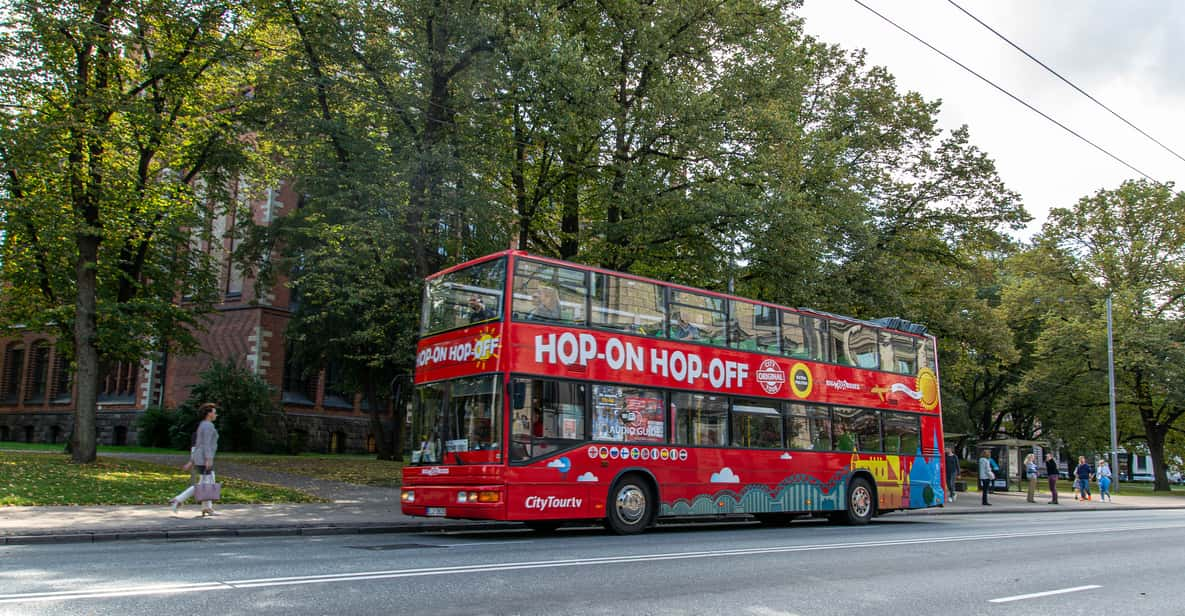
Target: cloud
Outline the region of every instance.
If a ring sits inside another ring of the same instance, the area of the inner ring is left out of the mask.
[[[711,474],[710,481],[712,483],[740,483],[739,477],[733,473],[733,471],[728,467],[724,467],[719,472]]]
[[[780,459],[784,460],[788,460],[792,459],[792,456],[788,453],[783,453],[780,457]]]
[[[578,477],[577,480],[579,482],[598,482],[599,478],[590,472],[586,472]]]
[[[571,469],[571,464],[567,457],[563,457],[558,459],[553,460],[547,464],[547,467],[559,470],[563,473],[567,473]]]

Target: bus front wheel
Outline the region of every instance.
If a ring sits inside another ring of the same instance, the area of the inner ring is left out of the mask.
[[[609,527],[618,534],[635,534],[644,530],[648,524],[652,514],[653,502],[651,492],[647,485],[636,475],[631,475],[623,478],[612,488],[607,506],[607,518]]]

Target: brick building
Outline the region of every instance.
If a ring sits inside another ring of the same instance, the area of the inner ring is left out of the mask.
[[[374,440],[361,397],[339,388],[340,372],[333,366],[322,366],[313,377],[306,377],[303,368],[288,361],[284,333],[291,314],[293,298],[283,279],[256,297],[254,281],[245,278],[229,257],[235,247],[234,220],[225,215],[214,219],[213,237],[224,238],[212,245],[203,242],[201,248],[217,258],[222,268],[219,278],[222,301],[206,319],[206,331],[199,335],[201,352],[187,356],[160,352],[133,363],[119,363],[103,366],[96,421],[99,444],[136,444],[136,419],[150,406],[174,408],[188,397],[190,389],[214,359],[230,359],[260,375],[277,390],[290,427],[312,452],[373,452]],[[73,423],[74,391],[68,362],[56,352],[52,335],[27,332],[20,336],[0,339],[0,441],[65,443]],[[268,193],[266,199],[248,204],[257,224],[268,224],[294,207],[299,198],[287,187]]]

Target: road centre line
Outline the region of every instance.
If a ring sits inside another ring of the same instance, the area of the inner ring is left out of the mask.
[[[712,558],[817,551],[859,549],[924,544],[970,542],[1043,536],[1081,535],[1083,528],[1051,530],[889,540],[783,546],[704,551],[647,554],[576,559],[512,562],[425,568],[386,570],[350,573],[249,579],[168,585],[164,584],[66,591],[0,595],[0,604],[27,602],[40,602],[182,593],[202,591],[229,590],[429,576],[497,572],[519,570]],[[1173,529],[1185,527],[1185,523],[1140,525],[1108,528],[1109,532]]]
[[[1003,603],[1055,595],[1064,594],[1086,590],[1102,588],[1100,585],[1087,585],[1075,587],[1055,590],[1014,596],[988,600],[992,603]]]

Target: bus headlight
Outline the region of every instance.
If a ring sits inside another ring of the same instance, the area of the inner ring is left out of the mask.
[[[401,491],[401,501],[404,503],[415,503],[415,494],[414,490],[408,490],[406,489]]]

